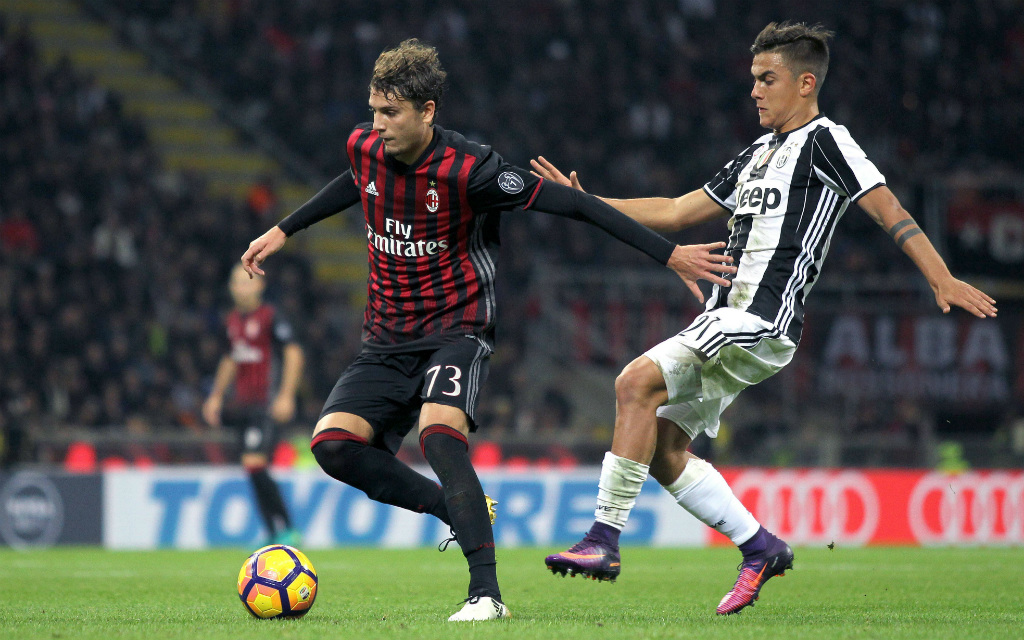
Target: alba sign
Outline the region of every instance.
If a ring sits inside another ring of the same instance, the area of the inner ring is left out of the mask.
[[[816,352],[817,367],[814,392],[829,397],[839,396],[852,399],[911,398],[967,406],[981,406],[1008,402],[1013,392],[1015,371],[1021,363],[1013,361],[1020,338],[1017,333],[1019,315],[987,321],[963,315],[947,316],[936,313],[923,315],[879,315],[843,314],[816,318],[806,345],[811,352]]]

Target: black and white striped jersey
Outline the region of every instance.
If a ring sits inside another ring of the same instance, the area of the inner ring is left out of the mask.
[[[817,278],[837,223],[850,204],[872,189],[885,184],[885,179],[844,127],[820,115],[800,128],[777,135],[765,134],[723,168],[704,188],[706,193],[733,214],[728,223],[731,232],[726,250],[733,258],[738,272],[728,277],[733,281],[730,288],[715,286],[707,303],[707,310],[728,306],[754,314],[772,324],[779,336],[786,335],[795,343],[799,341],[803,322],[805,300]]]

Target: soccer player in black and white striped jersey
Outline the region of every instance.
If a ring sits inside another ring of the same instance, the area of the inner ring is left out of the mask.
[[[718,471],[686,450],[700,432],[716,437],[720,415],[742,389],[772,376],[790,361],[801,336],[805,299],[817,278],[837,222],[853,201],[890,235],[926,277],[944,314],[956,305],[981,318],[996,316],[995,301],[983,292],[953,277],[930,242],[885,184],[884,178],[845,129],[818,112],[817,95],[828,69],[828,40],[832,34],[819,26],[771,23],[757,37],[752,48],[753,97],[761,126],[771,130],[748,147],[702,188],[677,198],[605,199],[611,205],[656,231],[675,231],[727,215],[731,232],[726,250],[738,268],[728,289],[715,285],[704,311],[687,329],[649,350],[626,367],[616,381],[617,414],[612,446],[605,458],[599,485],[596,521],[584,540],[565,552],[547,557],[546,564],[555,574],[579,573],[600,579],[614,579],[620,571],[618,537],[644,481],[650,473],[695,517],[729,537],[743,553],[739,578],[717,607],[718,614],[732,614],[753,603],[766,581],[792,567],[793,553],[787,544],[763,528],[741,504]],[[567,178],[542,157],[532,162],[538,176],[582,189],[574,172]]]

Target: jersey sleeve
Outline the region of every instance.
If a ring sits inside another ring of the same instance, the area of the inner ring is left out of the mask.
[[[584,221],[601,229],[623,242],[645,253],[662,264],[667,264],[675,248],[674,244],[661,236],[592,195],[552,182],[547,182],[540,191],[533,208],[538,211]]]
[[[507,210],[519,207],[528,208],[532,205],[544,181],[528,171],[507,163],[496,153],[488,149],[483,158],[471,169],[467,187],[467,194],[470,205],[474,210],[484,211],[489,210]]]
[[[818,178],[832,190],[855,201],[870,190],[885,184],[885,178],[868,158],[862,149],[853,139],[845,127],[839,126],[832,128],[822,128],[814,133],[812,144],[811,163]]]
[[[298,231],[338,213],[359,202],[361,197],[352,170],[349,169],[332,181],[313,197],[276,225],[289,237]]]
[[[710,197],[721,206],[732,212],[736,206],[735,194],[740,172],[749,159],[757,143],[749,147],[722,168],[703,188]]]
[[[271,329],[271,334],[274,342],[282,346],[290,344],[295,344],[299,342],[296,325],[286,316],[279,309],[275,308]]]

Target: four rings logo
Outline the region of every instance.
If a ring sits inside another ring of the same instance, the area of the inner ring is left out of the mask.
[[[923,545],[1000,545],[1024,543],[1024,473],[999,471],[966,473],[954,476],[930,472],[896,471],[764,470],[753,469],[740,471],[730,482],[736,495],[764,525],[792,543],[862,545],[873,543],[917,543]]]
[[[993,472],[988,474],[970,473],[954,476],[930,473],[926,475],[914,486],[909,499],[908,512],[909,525],[914,538],[923,545],[938,544],[1020,544],[1024,539],[1024,473]]]
[[[46,547],[55,544],[63,530],[64,514],[63,502],[56,486],[45,476],[35,473],[19,473],[11,478],[0,492],[0,538],[13,548]]]
[[[515,194],[521,192],[525,186],[521,177],[513,172],[504,172],[499,176],[498,181],[499,187],[504,191],[510,194]]]
[[[825,544],[836,541],[846,545],[865,545],[870,541],[878,526],[880,509],[878,496],[874,487],[864,474],[854,471],[772,471],[752,470],[743,472],[730,483],[736,496],[760,521],[763,526],[784,538],[792,544]]]

